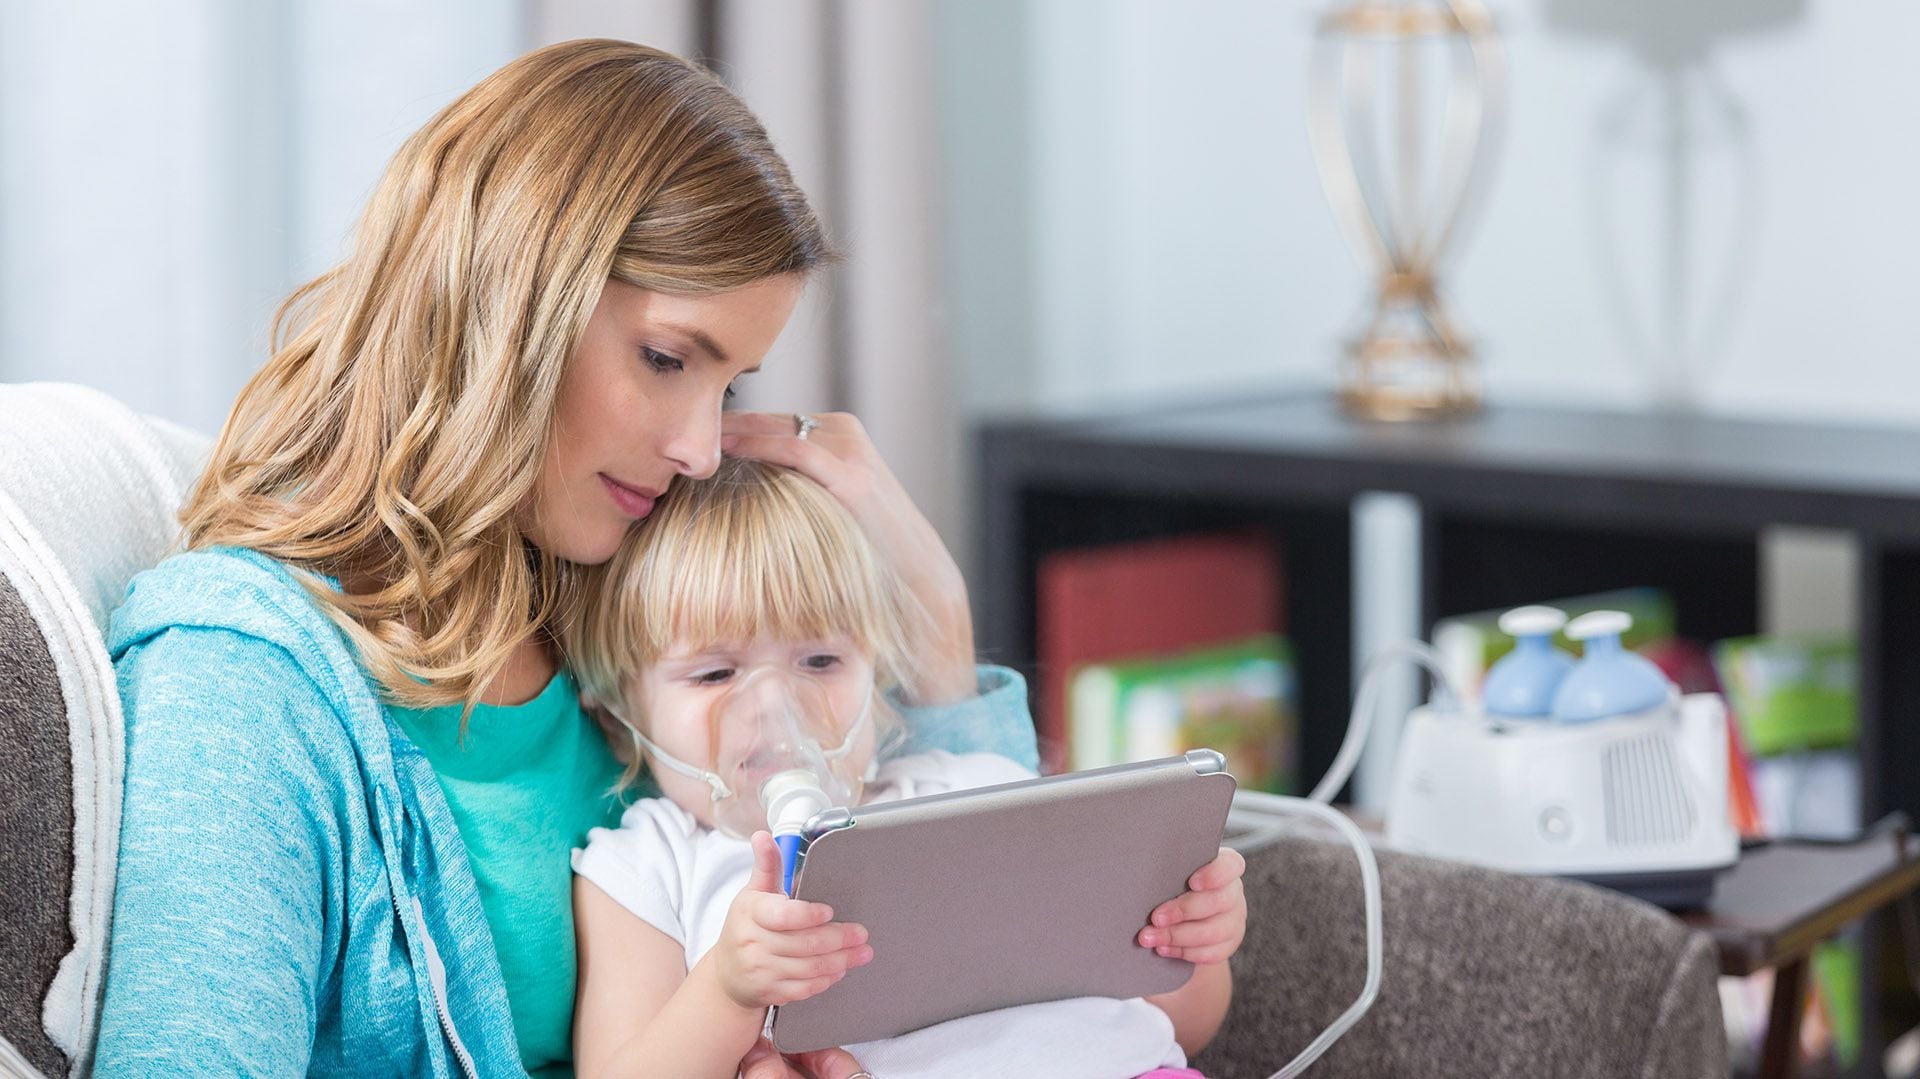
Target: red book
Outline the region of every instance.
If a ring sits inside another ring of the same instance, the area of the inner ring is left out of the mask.
[[[1184,652],[1193,648],[1239,640],[1261,632],[1284,633],[1282,597],[1277,550],[1270,536],[1258,531],[1195,535],[1059,552],[1043,559],[1037,571],[1037,655],[1040,690],[1037,724],[1045,767],[1052,772],[1066,757],[1066,687],[1074,669],[1084,664]]]

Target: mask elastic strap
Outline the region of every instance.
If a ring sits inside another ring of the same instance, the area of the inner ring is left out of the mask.
[[[718,802],[730,797],[734,793],[719,775],[687,764],[663,749],[643,733],[619,711],[610,707],[609,711],[625,725],[630,732],[661,765],[684,776],[704,782],[712,789],[712,801]]]
[[[870,687],[859,716],[839,745],[831,750],[823,748],[820,753],[829,760],[837,760],[847,755],[853,747],[858,736],[870,720],[874,691]]]

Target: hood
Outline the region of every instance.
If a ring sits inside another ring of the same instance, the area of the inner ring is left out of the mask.
[[[254,551],[222,547],[177,554],[134,578],[121,605],[112,613],[107,638],[108,652],[117,663],[127,650],[174,627],[225,630],[258,640],[283,651],[333,706],[359,757],[368,789],[393,793],[397,788],[391,739],[384,710],[345,633],[326,616],[285,564]],[[397,797],[375,798],[386,835],[401,835]],[[317,579],[337,587],[330,578]]]

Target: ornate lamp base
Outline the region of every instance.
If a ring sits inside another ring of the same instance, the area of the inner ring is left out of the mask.
[[[1442,419],[1477,414],[1482,404],[1477,385],[1470,383],[1459,370],[1450,370],[1447,377],[1436,385],[1427,385],[1385,374],[1393,365],[1361,359],[1357,354],[1349,356],[1337,398],[1346,411],[1357,418],[1393,422]]]
[[[1387,421],[1434,419],[1477,413],[1481,405],[1480,386],[1473,352],[1451,318],[1429,275],[1393,271],[1382,277],[1372,319],[1360,338],[1349,346],[1341,372],[1339,399],[1349,413],[1363,418]]]

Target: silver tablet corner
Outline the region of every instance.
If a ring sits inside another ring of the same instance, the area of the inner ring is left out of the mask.
[[[852,810],[845,807],[836,807],[822,811],[809,818],[802,833],[810,843],[826,833],[853,826],[855,822]]]
[[[1223,754],[1215,750],[1202,748],[1187,751],[1183,756],[1198,775],[1207,775],[1226,772],[1226,763]]]

